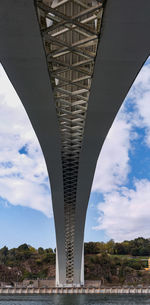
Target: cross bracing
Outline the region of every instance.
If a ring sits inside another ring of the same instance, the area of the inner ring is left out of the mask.
[[[103,10],[103,6],[102,2],[94,0],[37,0],[37,9],[41,33],[43,40],[51,82],[53,90],[54,98],[59,125],[61,140],[61,151],[63,176],[64,194],[65,235],[66,274],[66,283],[72,284],[74,276],[74,244],[75,222],[76,198],[78,177],[79,159],[81,149],[84,135],[84,129],[92,78],[100,31]]]

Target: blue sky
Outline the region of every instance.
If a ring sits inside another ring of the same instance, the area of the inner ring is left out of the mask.
[[[150,237],[150,126],[150,59],[148,59],[135,81],[114,122],[105,142],[98,160],[89,203],[85,232],[85,241],[106,241],[112,238],[118,241],[134,238],[138,236]],[[36,248],[40,246],[46,248],[50,247],[55,248],[55,237],[53,216],[49,182],[45,162],[37,139],[22,104],[8,79],[2,66],[0,66],[0,177],[0,247],[6,245],[10,248],[15,247],[25,242],[32,245]]]

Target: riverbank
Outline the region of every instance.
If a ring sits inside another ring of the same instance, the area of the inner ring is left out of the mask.
[[[120,287],[150,287],[150,269],[148,269],[148,258],[150,255],[150,240],[141,238],[139,238],[132,241],[121,243],[116,243],[112,241],[106,243],[93,242],[85,243],[84,269],[85,279],[85,288]],[[24,244],[16,248],[8,249],[6,246],[0,249],[0,287],[3,288],[10,287],[23,288],[47,288],[55,287],[55,273],[56,275],[55,265],[56,255],[52,248],[46,249],[41,248],[36,249],[26,244]],[[144,256],[138,256],[140,255],[146,255]]]
[[[76,287],[70,288],[59,288],[53,287],[55,288],[0,288],[0,295],[13,294],[24,294],[28,295],[41,294],[150,294],[150,288],[83,288],[74,288]]]

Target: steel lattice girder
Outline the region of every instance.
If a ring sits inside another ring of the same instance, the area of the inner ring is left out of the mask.
[[[40,27],[46,54],[47,62],[53,89],[57,115],[59,123],[61,138],[62,164],[64,188],[65,234],[66,268],[66,281],[73,284],[74,272],[74,245],[75,219],[76,199],[79,159],[84,133],[84,128],[91,84],[100,31],[100,27],[103,9],[103,5],[97,1],[74,1],[70,0],[66,1],[50,1],[42,0],[37,2],[37,7]]]

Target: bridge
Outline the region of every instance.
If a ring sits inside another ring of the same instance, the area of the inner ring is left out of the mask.
[[[50,180],[56,233],[56,286],[79,286],[84,284],[84,267],[83,250],[84,228],[89,197],[97,160],[104,141],[115,117],[134,80],[150,53],[150,0],[105,0],[0,0],[0,60],[7,74],[23,104],[38,138],[44,155]]]

